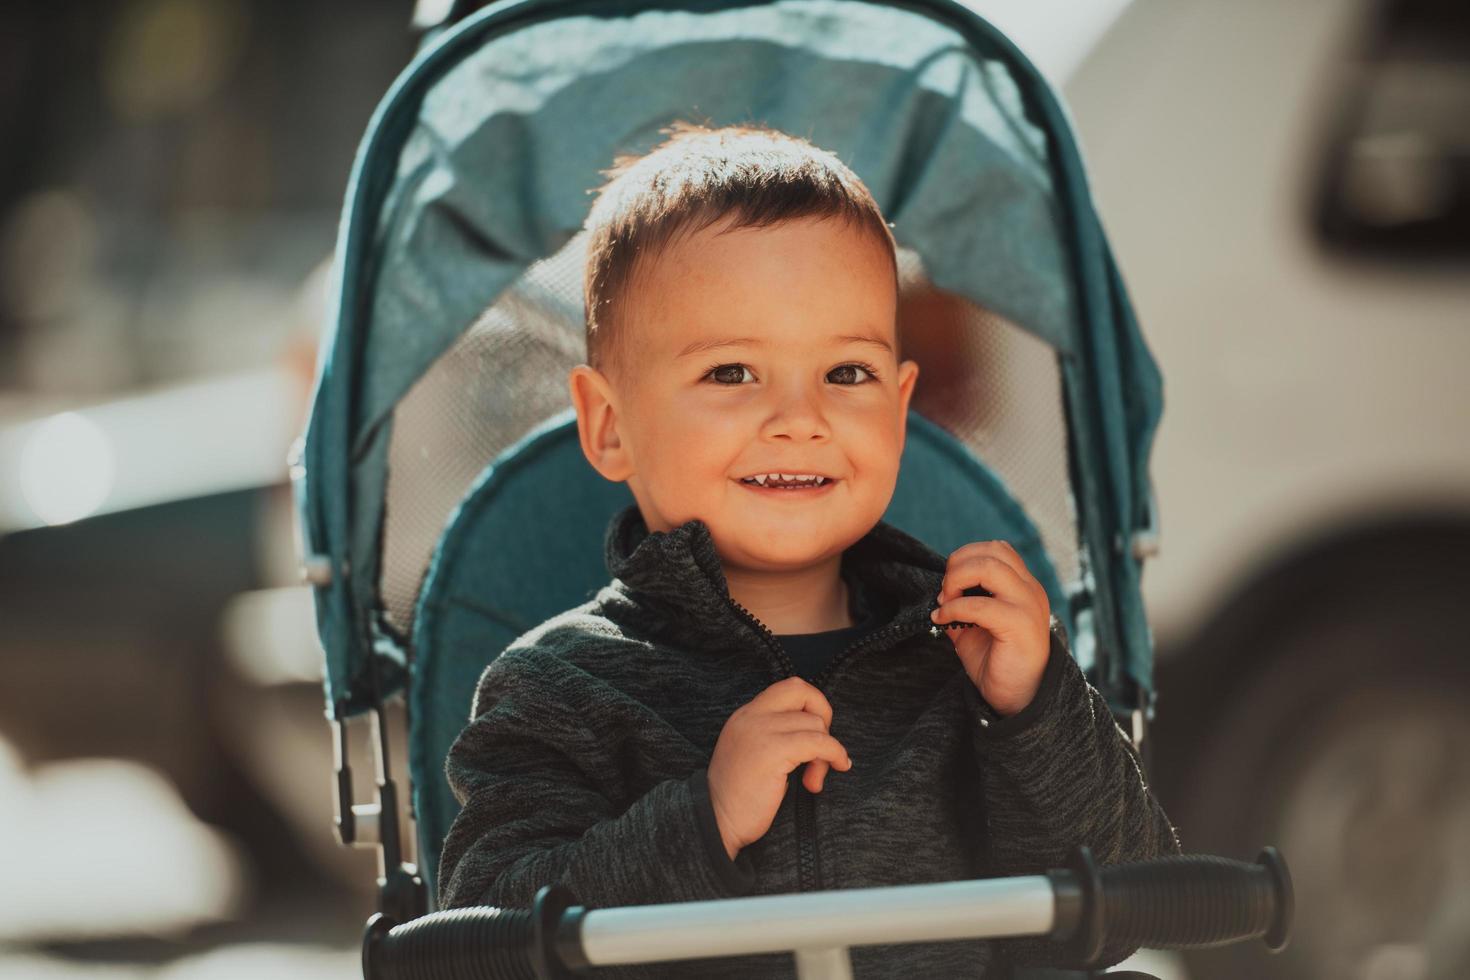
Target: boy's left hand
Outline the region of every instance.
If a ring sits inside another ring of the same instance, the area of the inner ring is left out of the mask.
[[[1050,607],[1046,590],[1029,572],[1020,555],[1005,540],[969,543],[949,554],[938,606],[930,618],[937,624],[965,620],[976,627],[946,629],[966,672],[987,703],[1005,718],[1017,714],[1032,701],[1040,685],[1050,652]],[[992,593],[992,597],[962,595],[964,590],[979,586]]]

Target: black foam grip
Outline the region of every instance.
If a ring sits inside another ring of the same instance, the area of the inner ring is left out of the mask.
[[[1291,914],[1290,882],[1269,863],[1251,864],[1210,855],[1182,855],[1101,868],[1103,932],[1109,943],[1156,948],[1203,948],[1284,932]]]
[[[388,928],[371,929],[364,945],[364,976],[373,980],[537,980],[532,958],[535,935],[532,912],[484,906],[440,911]]]

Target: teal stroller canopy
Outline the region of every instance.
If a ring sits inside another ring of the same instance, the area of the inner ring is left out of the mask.
[[[1047,588],[1088,676],[1120,712],[1149,706],[1152,652],[1139,589],[1140,563],[1154,520],[1147,459],[1161,406],[1161,379],[1141,337],[1091,201],[1070,127],[1050,87],[1008,40],[962,5],[946,0],[885,4],[855,0],[784,0],[774,3],[515,0],[491,5],[429,42],[378,106],[353,167],[336,255],[331,314],[304,451],[293,469],[325,655],[328,714],[339,720],[372,708],[410,682],[415,773],[435,773],[467,714],[475,676],[522,630],[585,599],[607,579],[600,552],[607,517],[632,499],[624,486],[605,483],[579,455],[565,373],[583,358],[582,226],[601,176],[617,154],[649,150],[673,120],[766,123],[837,153],[870,187],[901,245],[900,342],[921,367],[898,489],[886,518],[945,553],[972,539],[1008,538]],[[440,836],[453,812],[430,812],[423,839]]]

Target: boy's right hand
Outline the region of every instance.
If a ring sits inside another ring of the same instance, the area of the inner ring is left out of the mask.
[[[831,706],[820,690],[800,677],[793,676],[772,684],[749,702],[734,711],[724,725],[707,770],[710,796],[727,852],[733,860],[741,848],[761,838],[768,831],[786,791],[789,773],[802,763],[807,763],[802,782],[811,793],[820,792],[829,767],[848,770],[852,764],[844,747],[828,733],[832,716]]]

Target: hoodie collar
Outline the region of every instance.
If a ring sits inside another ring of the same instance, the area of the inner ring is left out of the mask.
[[[769,642],[766,635],[741,614],[729,593],[721,562],[706,524],[697,517],[669,531],[650,532],[636,504],[617,512],[608,525],[604,543],[605,563],[619,591],[642,608],[645,624],[656,632],[718,648]],[[897,640],[928,624],[946,565],[945,558],[914,537],[881,520],[866,535],[842,553],[841,574],[873,601],[880,629],[889,629]]]

